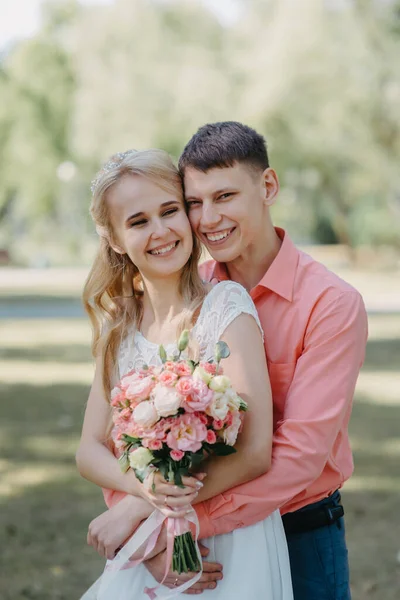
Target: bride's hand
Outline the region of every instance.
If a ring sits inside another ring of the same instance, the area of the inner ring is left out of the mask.
[[[190,511],[190,506],[196,498],[200,489],[204,485],[201,481],[203,474],[199,474],[195,477],[182,477],[183,488],[166,481],[159,471],[153,471],[145,479],[141,487],[141,494],[145,499],[167,516],[171,516],[171,510],[174,517],[178,517],[183,516]]]

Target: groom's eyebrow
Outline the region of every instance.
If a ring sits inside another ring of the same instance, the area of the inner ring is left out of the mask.
[[[233,186],[229,186],[227,185],[222,188],[215,190],[214,190],[209,194],[212,196],[216,196],[224,193],[237,191],[235,190],[237,189]],[[200,196],[191,195],[187,195],[186,197],[185,195],[185,200],[201,200]]]
[[[178,205],[181,203],[178,201],[173,200],[162,203],[159,208],[163,208],[167,206],[174,205]],[[144,215],[145,214],[142,210],[141,212],[136,213],[126,218],[125,222],[129,222],[131,220]]]

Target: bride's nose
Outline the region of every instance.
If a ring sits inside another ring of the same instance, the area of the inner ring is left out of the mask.
[[[166,224],[161,219],[157,219],[154,223],[153,230],[151,236],[152,238],[157,239],[164,237],[170,231],[168,226],[167,228]]]

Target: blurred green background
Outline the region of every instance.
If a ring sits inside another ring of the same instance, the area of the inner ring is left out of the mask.
[[[98,241],[88,217],[90,179],[108,154],[129,148],[162,147],[177,158],[191,135],[206,121],[239,120],[255,128],[267,138],[271,164],[278,172],[282,189],[272,216],[301,246],[360,290],[365,299],[370,319],[370,337],[365,364],[359,380],[351,426],[356,469],[344,492],[354,600],[394,600],[400,597],[400,545],[398,541],[400,370],[400,2],[392,0],[109,0],[42,2],[40,24],[29,38],[10,41],[0,48],[0,264],[0,537],[0,600],[76,600],[102,570],[102,561],[85,544],[87,523],[104,508],[100,490],[79,478],[73,459],[93,370],[90,354],[90,330],[78,299]],[[0,22],[12,5],[1,3]]]

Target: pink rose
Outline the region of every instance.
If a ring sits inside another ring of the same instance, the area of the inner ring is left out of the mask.
[[[124,376],[123,377],[120,382],[119,385],[122,390],[125,391],[132,383],[140,381],[140,377],[136,371],[132,371]]]
[[[214,392],[208,388],[207,384],[204,383],[201,379],[193,380],[192,390],[190,396],[186,397],[184,406],[187,412],[205,411],[212,401],[214,397]]]
[[[172,361],[166,361],[163,366],[165,368],[163,369],[169,370],[173,372],[175,372],[175,369],[176,363]]]
[[[193,382],[191,378],[189,377],[181,377],[178,381],[175,387],[176,391],[183,396],[187,396],[190,395],[193,389]]]
[[[111,402],[110,402],[113,407],[119,407],[121,403],[122,404],[125,399],[125,396],[123,392],[120,387],[116,386],[111,392]]]
[[[159,382],[164,384],[165,386],[172,387],[175,383],[178,377],[175,373],[168,370],[165,370],[159,375],[158,380]]]
[[[136,380],[130,383],[125,392],[126,397],[130,400],[133,400],[137,402],[140,402],[149,398],[151,392],[154,387],[155,383],[152,377],[149,376],[142,379]]]
[[[163,445],[161,441],[156,439],[154,440],[150,440],[147,447],[151,450],[161,450]]]
[[[214,419],[213,422],[213,428],[217,431],[221,430],[224,426],[224,421],[219,419]]]
[[[203,424],[208,425],[209,421],[209,418],[205,413],[201,412],[196,412],[195,415]]]
[[[201,362],[200,365],[206,372],[212,375],[215,375],[217,371],[217,367],[216,363]]]
[[[202,442],[206,439],[207,433],[206,426],[197,418],[194,415],[186,413],[175,420],[167,437],[167,445],[173,450],[178,450],[196,452],[201,448]]]
[[[175,373],[180,377],[187,377],[191,375],[192,371],[189,365],[185,362],[175,363]]]
[[[119,412],[119,416],[121,420],[129,420],[131,416],[131,412],[130,408],[126,408]]]
[[[154,405],[150,400],[146,402],[142,402],[137,405],[133,413],[133,417],[136,424],[142,427],[146,428],[151,427],[156,423],[158,419],[158,415]]]
[[[181,405],[181,399],[175,390],[175,388],[167,387],[159,383],[155,387],[152,395],[157,412],[160,417],[166,417],[171,416],[176,414]]]
[[[208,429],[207,432],[206,442],[210,444],[212,444],[216,443],[216,435],[214,431],[210,429]]]
[[[183,451],[179,450],[172,450],[170,453],[171,458],[175,461],[179,461],[183,458],[185,454]]]

